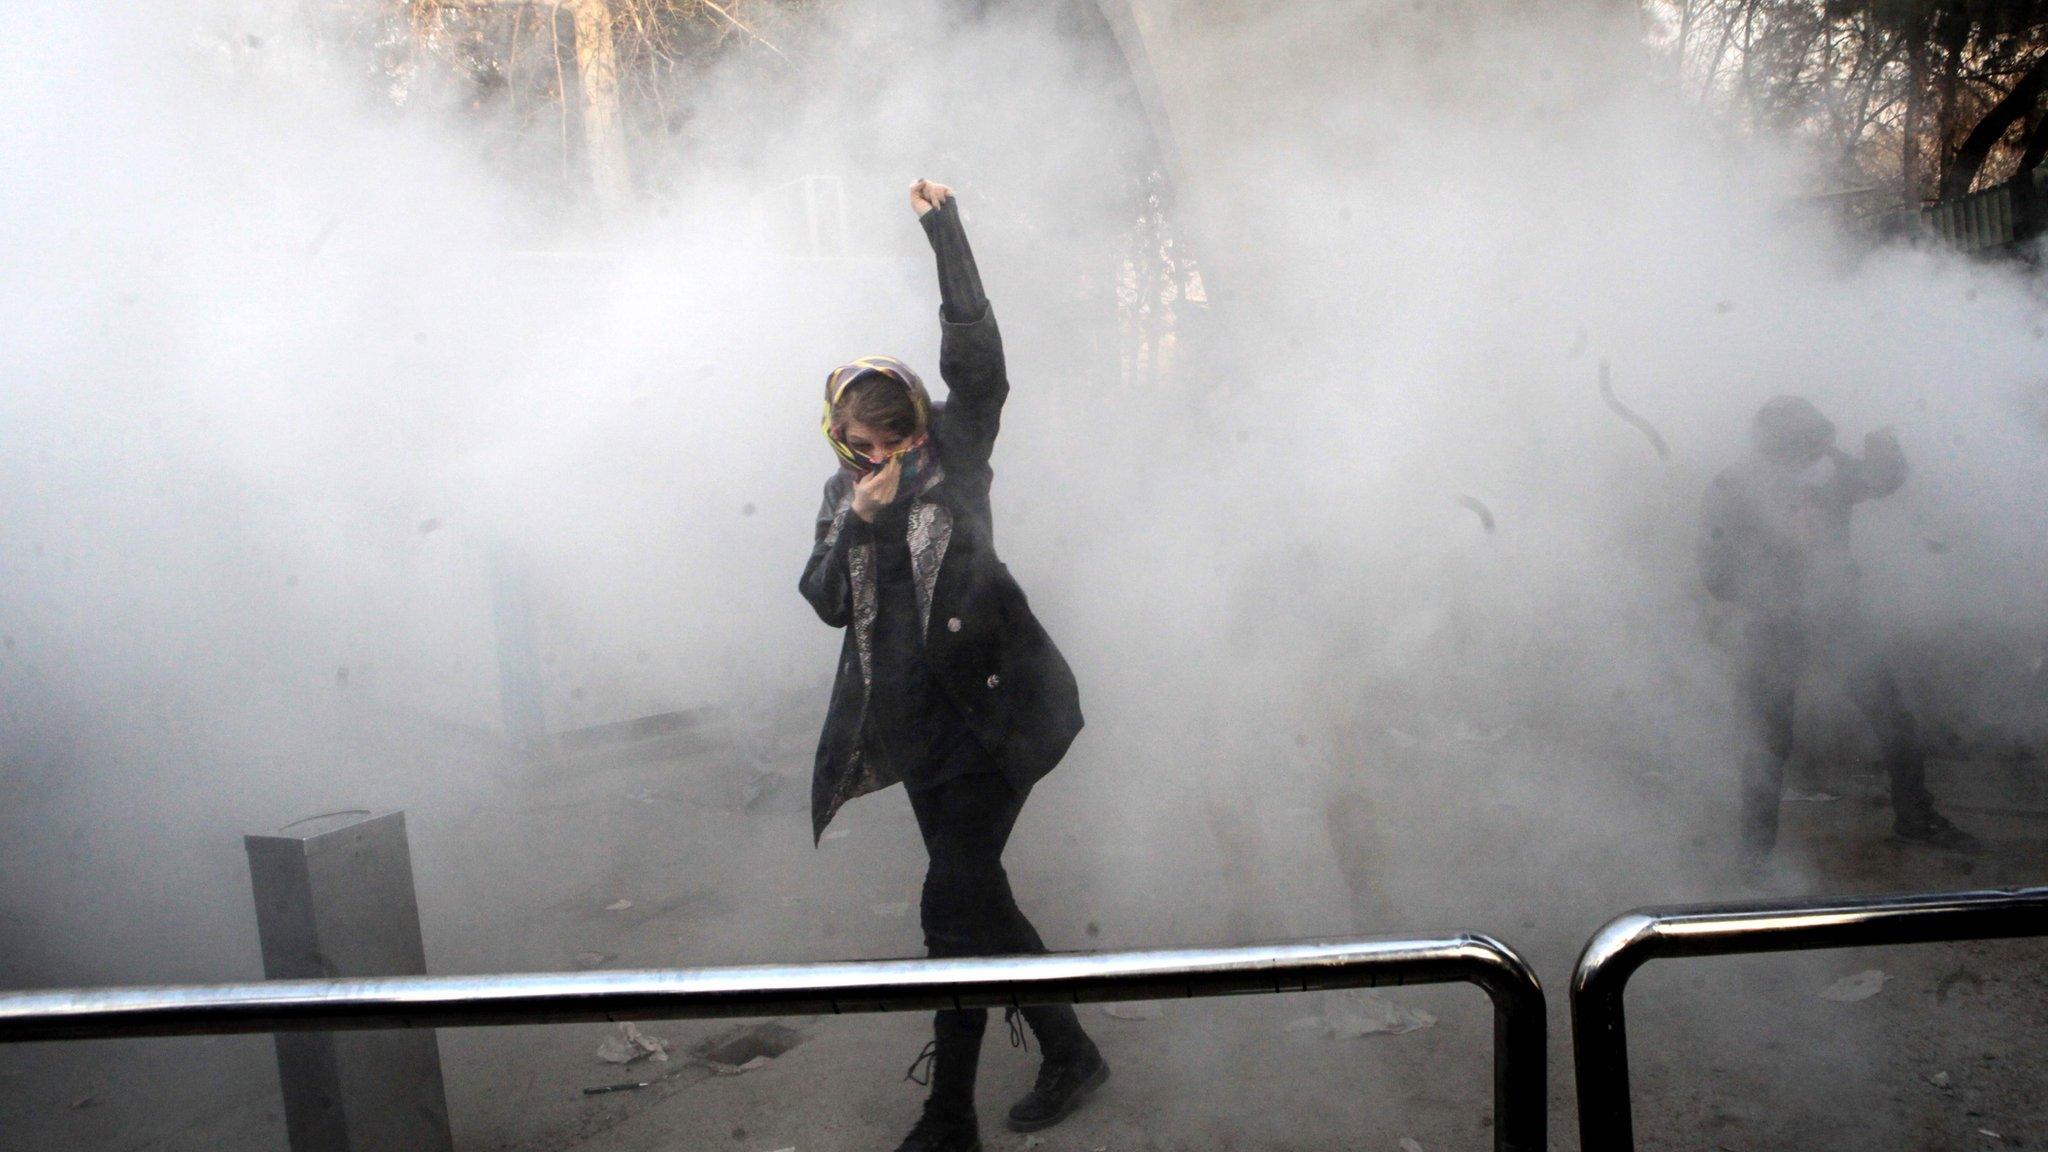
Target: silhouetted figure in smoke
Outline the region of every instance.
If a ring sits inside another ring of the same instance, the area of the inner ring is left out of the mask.
[[[1858,572],[1851,549],[1851,514],[1856,503],[1888,496],[1904,483],[1909,465],[1890,430],[1869,433],[1860,459],[1835,448],[1836,427],[1804,398],[1780,396],[1766,403],[1753,420],[1751,457],[1717,476],[1706,494],[1700,552],[1706,586],[1714,597],[1745,607],[1741,693],[1744,705],[1761,726],[1763,749],[1746,763],[1743,774],[1742,844],[1753,862],[1762,862],[1776,843],[1785,762],[1793,748],[1796,687],[1805,669],[1816,666],[1839,678],[1876,735],[1890,784],[1896,834],[1906,840],[1953,850],[1978,852],[1980,844],[1936,811],[1924,781],[1924,756],[1913,721],[1858,602]]]
[[[928,951],[933,958],[1044,952],[1044,943],[1014,900],[1000,857],[1032,786],[1057,765],[1083,725],[1074,677],[994,549],[990,503],[991,457],[1008,388],[1002,342],[949,188],[919,180],[910,196],[937,257],[942,299],[940,371],[952,394],[943,412],[935,411],[917,374],[892,357],[871,357],[840,367],[827,379],[825,431],[843,467],[828,482],[801,591],[827,624],[848,629],[814,770],[813,833],[819,836],[844,801],[902,781],[930,858],[920,909]],[[973,1097],[986,1010],[938,1011],[932,1041],[911,1069],[929,1069],[930,1098],[899,1152],[970,1152],[980,1146]],[[1044,1051],[1036,1086],[1008,1113],[1011,1129],[1027,1132],[1056,1124],[1108,1077],[1108,1067],[1069,1006],[1035,1006],[1020,1010]],[[1014,1014],[1009,1019],[1014,1044],[1024,1040]]]

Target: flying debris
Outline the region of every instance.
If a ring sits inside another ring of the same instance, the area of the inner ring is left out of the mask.
[[[1647,420],[1624,405],[1616,396],[1612,388],[1610,364],[1606,359],[1602,358],[1599,365],[1599,387],[1601,396],[1607,407],[1636,428],[1648,439],[1660,458],[1664,460],[1670,459],[1671,453],[1667,443],[1661,435]]]
[[[1478,500],[1470,495],[1461,494],[1455,498],[1457,503],[1476,514],[1480,521],[1486,533],[1491,534],[1495,531],[1495,518],[1488,508]]]
[[[340,215],[330,214],[319,231],[307,245],[306,252],[307,257],[317,257],[334,233],[340,223]]]

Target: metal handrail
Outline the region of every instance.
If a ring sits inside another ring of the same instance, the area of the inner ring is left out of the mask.
[[[1625,1152],[1634,1148],[1623,997],[1628,979],[1646,962],[1658,958],[1692,957],[2048,935],[2048,887],[1952,893],[1643,908],[1614,918],[1590,939],[1578,961],[1569,994],[1582,1152]]]
[[[1432,938],[1310,942],[1212,949],[1053,954],[1021,957],[861,961],[793,965],[545,974],[358,978],[0,993],[0,1043],[120,1037],[355,1029],[426,1028],[680,1018],[879,1012],[1162,999],[1461,982],[1479,985],[1494,1005],[1495,1148],[1500,1152],[1538,1152],[1546,1140],[1546,1008],[1541,984],[1519,954],[1489,936],[1464,934]]]

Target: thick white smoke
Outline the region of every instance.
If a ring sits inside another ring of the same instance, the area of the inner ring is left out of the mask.
[[[1904,492],[1857,514],[1869,604],[1896,629],[2042,634],[2042,301],[2026,273],[1928,251],[1864,250],[1795,210],[1809,174],[1795,148],[1723,137],[1665,91],[1625,23],[1569,5],[1141,5],[1119,32],[1150,54],[1140,94],[1094,26],[1017,4],[973,14],[918,0],[835,12],[767,90],[752,67],[705,74],[684,149],[641,162],[661,194],[609,220],[543,211],[423,85],[403,111],[361,83],[359,59],[307,38],[295,5],[191,3],[42,12],[0,44],[0,136],[12,175],[0,192],[0,752],[25,767],[2,891],[24,942],[0,966],[45,982],[206,975],[226,950],[194,928],[148,956],[121,944],[239,898],[232,835],[329,806],[434,804],[475,784],[424,747],[413,764],[361,764],[339,693],[475,730],[501,727],[492,556],[515,556],[531,575],[554,730],[691,707],[822,709],[835,643],[794,591],[830,456],[815,427],[823,373],[857,354],[894,352],[936,377],[936,288],[902,188],[919,175],[955,183],[1009,346],[1014,393],[995,463],[1001,548],[1080,676],[1090,727],[1018,833],[1020,866],[1064,877],[1046,932],[1067,947],[1084,912],[1115,945],[1496,924],[1533,906],[1560,948],[1629,903],[1706,893],[1732,825],[1738,725],[1719,637],[1729,624],[1698,588],[1691,553],[1699,493],[1769,395],[1809,395],[1846,434],[1896,424],[1917,472]],[[1144,103],[1168,115],[1179,224],[1205,275],[1208,305],[1183,307],[1173,375],[1124,384],[1108,290],[1150,148]],[[831,189],[826,257],[775,240],[793,180]],[[1670,441],[1668,462],[1599,398],[1603,360],[1619,396]],[[161,877],[168,858],[216,888],[201,902]],[[862,820],[901,800],[880,795],[847,810]]]

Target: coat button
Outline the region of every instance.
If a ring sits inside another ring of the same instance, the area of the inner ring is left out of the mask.
[[[992,673],[986,680],[987,687],[991,689],[997,688],[1000,683],[1000,677]]]
[[[962,626],[961,618],[955,617],[947,619],[946,627],[949,632],[957,633],[961,630]]]

